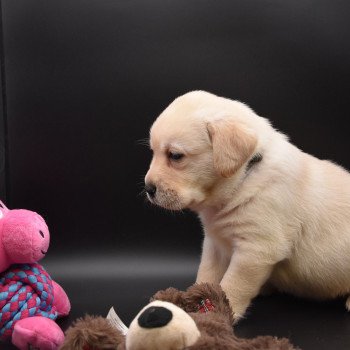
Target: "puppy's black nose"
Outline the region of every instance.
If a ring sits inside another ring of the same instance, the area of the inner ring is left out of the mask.
[[[148,308],[138,317],[138,323],[140,327],[145,328],[156,328],[165,326],[171,321],[172,317],[173,316],[171,311],[166,308],[162,307],[154,306],[152,306]]]
[[[146,184],[145,186],[145,190],[150,197],[153,198],[155,196],[156,190],[156,186],[152,184]]]

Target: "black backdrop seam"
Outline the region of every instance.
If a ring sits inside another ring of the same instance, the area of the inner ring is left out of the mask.
[[[1,184],[1,188],[4,188],[4,193],[1,193],[2,198],[8,205],[9,199],[9,169],[8,142],[8,134],[7,111],[6,83],[5,64],[4,41],[3,14],[2,9],[3,5],[2,1],[0,0],[0,55],[1,83],[2,105],[1,113],[0,117],[2,120],[3,129],[1,137],[3,137],[4,153],[5,163],[4,176],[0,178]]]

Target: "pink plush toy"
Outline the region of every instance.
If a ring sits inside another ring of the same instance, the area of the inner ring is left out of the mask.
[[[60,285],[53,281],[42,266],[36,263],[45,256],[49,246],[50,237],[48,228],[43,218],[37,213],[26,210],[9,210],[0,200],[0,339],[4,340],[12,336],[12,343],[21,350],[27,349],[56,350],[64,342],[64,335],[61,329],[54,321],[57,317],[69,315],[70,303],[66,294]]]

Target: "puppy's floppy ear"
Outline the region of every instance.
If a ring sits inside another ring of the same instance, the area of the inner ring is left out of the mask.
[[[213,157],[214,167],[220,175],[227,178],[233,175],[253,154],[257,144],[257,138],[253,131],[249,129],[241,123],[228,118],[226,119],[221,119],[207,123],[207,129],[212,143],[213,151]]]

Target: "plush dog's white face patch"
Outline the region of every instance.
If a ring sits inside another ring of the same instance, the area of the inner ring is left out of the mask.
[[[200,338],[200,333],[193,319],[183,310],[172,303],[161,301],[154,301],[142,309],[132,322],[126,337],[126,346],[127,350],[181,350],[194,344]]]

